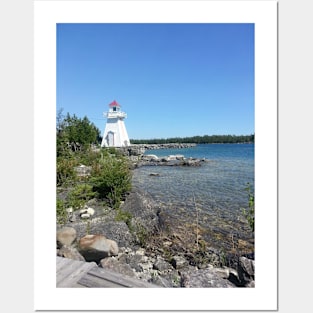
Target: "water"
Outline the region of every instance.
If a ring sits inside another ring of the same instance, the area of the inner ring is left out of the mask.
[[[167,213],[173,217],[187,222],[195,221],[196,216],[203,228],[209,230],[207,234],[218,233],[224,236],[224,241],[229,239],[229,235],[246,240],[251,240],[251,232],[242,213],[242,208],[248,208],[248,192],[245,190],[249,182],[253,193],[254,185],[254,144],[202,144],[192,148],[148,150],[145,154],[154,154],[160,157],[176,154],[181,154],[186,157],[203,158],[209,160],[198,167],[160,166],[147,166],[138,168],[134,171],[133,184],[151,195]],[[157,173],[159,176],[151,176],[150,173]]]

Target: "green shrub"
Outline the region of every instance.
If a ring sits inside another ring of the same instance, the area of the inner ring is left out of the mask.
[[[131,172],[127,160],[123,158],[119,158],[112,156],[102,156],[96,168],[93,169],[92,176],[89,183],[93,186],[93,190],[97,193],[97,197],[101,199],[107,199],[110,205],[114,208],[119,208],[120,202],[127,191],[131,190]]]
[[[74,169],[74,168],[77,164],[77,162],[74,158],[60,157],[58,158],[57,159],[57,178],[56,176],[57,182],[57,186],[61,186],[73,184],[73,182],[77,180],[77,175]]]
[[[57,198],[57,223],[62,225],[66,223],[67,219],[67,213],[66,209],[65,202],[60,199]]]
[[[76,209],[82,208],[86,203],[89,200],[95,197],[96,193],[93,191],[93,187],[92,186],[85,183],[78,185],[71,191],[70,192],[68,196],[68,205],[73,208]]]

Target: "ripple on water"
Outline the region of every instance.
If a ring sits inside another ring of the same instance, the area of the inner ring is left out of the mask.
[[[252,242],[252,234],[242,214],[242,208],[247,208],[248,200],[248,196],[245,190],[247,182],[253,182],[253,175],[245,170],[241,163],[231,162],[222,162],[215,161],[204,164],[200,167],[176,167],[156,166],[152,168],[148,166],[135,169],[133,175],[133,185],[141,189],[150,194],[155,201],[162,207],[164,211],[174,218],[189,223],[197,221],[200,226],[207,230],[207,234],[202,235],[208,240],[226,248],[230,247],[231,237],[234,241],[234,236],[238,239],[250,241],[250,249]],[[151,177],[151,173],[157,173]]]

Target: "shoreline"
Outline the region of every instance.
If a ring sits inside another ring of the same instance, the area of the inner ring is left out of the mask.
[[[96,199],[91,199],[87,204],[92,213],[87,219],[76,210],[72,218],[74,219],[62,226],[74,228],[77,235],[74,244],[69,247],[60,246],[57,250],[57,255],[72,258],[82,258],[79,253],[78,246],[79,240],[88,235],[103,236],[110,241],[115,241],[119,249],[116,255],[106,257],[98,263],[99,267],[106,267],[126,275],[133,275],[138,278],[158,284],[164,287],[231,287],[254,287],[254,255],[243,253],[244,241],[232,237],[232,249],[221,249],[215,246],[215,239],[221,240],[219,231],[214,228],[206,229],[200,226],[197,219],[188,222],[174,218],[148,194],[144,191],[133,186],[132,190],[126,195],[122,202],[119,210],[108,207]],[[145,145],[136,145],[132,150],[124,149],[124,154],[128,156],[133,166],[132,170],[137,167],[150,165],[188,165],[197,166],[208,159],[196,159],[186,158],[182,155],[172,155],[165,158],[159,158],[153,155],[144,155],[140,153]],[[165,150],[170,145],[148,145],[153,148],[157,146]],[[149,176],[159,176],[154,173],[149,173]],[[176,143],[175,147],[186,147]],[[249,268],[246,274],[245,265]],[[187,147],[197,146],[195,143]],[[58,224],[56,228],[63,229]],[[210,240],[206,240],[208,235]]]
[[[110,208],[103,211],[103,204],[95,200],[89,201],[88,206],[92,206],[95,214],[87,220],[80,217],[77,211],[75,220],[64,225],[57,225],[57,236],[74,228],[75,238],[70,245],[64,246],[58,241],[57,256],[83,260],[79,246],[80,239],[88,235],[105,236],[110,242],[115,241],[118,246],[118,252],[95,261],[99,267],[107,268],[125,275],[129,275],[165,287],[174,288],[195,287],[208,288],[225,287],[230,288],[243,287],[254,288],[254,263],[254,259],[244,254],[228,254],[209,245],[202,239],[202,228],[195,224],[188,225],[181,221],[172,218],[156,204],[151,197],[143,191],[133,188],[122,203],[121,208],[124,218],[118,218],[119,214],[117,210]]]

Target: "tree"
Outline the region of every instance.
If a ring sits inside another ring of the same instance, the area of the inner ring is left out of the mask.
[[[75,114],[72,117],[68,112],[65,118],[62,114],[62,108],[57,115],[57,142],[58,152],[64,149],[66,145],[71,147],[73,151],[78,151],[86,150],[93,144],[99,143],[100,133],[99,129],[92,123],[88,119],[86,116],[82,119],[77,117]]]

